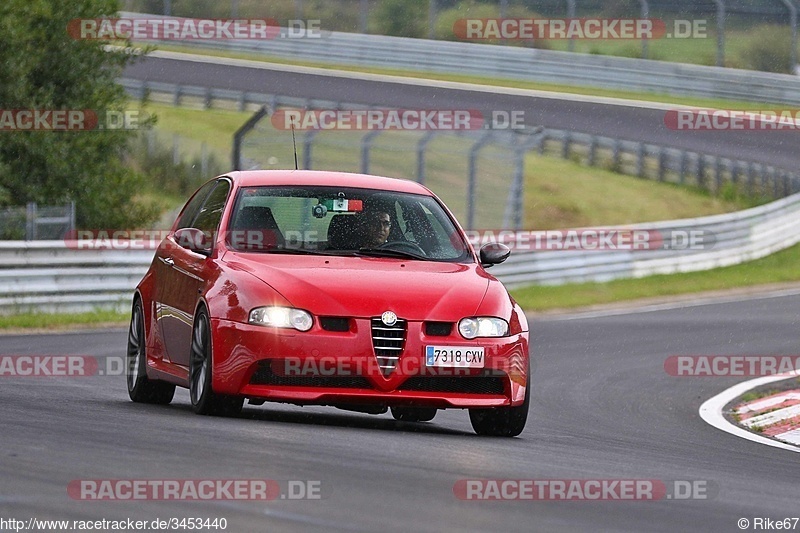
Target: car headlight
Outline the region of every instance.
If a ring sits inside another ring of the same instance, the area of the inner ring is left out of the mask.
[[[251,324],[284,328],[292,328],[301,331],[308,331],[313,326],[313,319],[310,313],[300,309],[270,306],[272,307],[261,307],[253,309],[250,313],[249,318],[249,323]]]
[[[480,337],[503,337],[507,335],[509,330],[508,323],[503,319],[492,317],[469,317],[461,320],[458,325],[459,332],[465,339],[472,339]]]

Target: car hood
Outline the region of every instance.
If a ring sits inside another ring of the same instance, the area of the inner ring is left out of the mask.
[[[407,320],[455,321],[475,313],[486,293],[491,279],[475,264],[469,264],[362,257],[312,256],[227,252],[223,260],[232,267],[249,272],[281,294],[292,306],[304,309],[316,315],[329,316],[374,317],[388,310]]]

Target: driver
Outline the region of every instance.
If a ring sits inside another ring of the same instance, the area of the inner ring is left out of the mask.
[[[389,214],[383,210],[368,211],[364,213],[361,225],[362,242],[362,246],[366,248],[375,248],[387,242],[391,227],[391,220]]]

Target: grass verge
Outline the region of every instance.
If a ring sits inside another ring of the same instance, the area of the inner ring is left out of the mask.
[[[644,278],[619,280],[603,283],[585,283],[556,286],[533,286],[512,290],[512,295],[525,310],[542,311],[574,308],[654,297],[670,296],[746,287],[776,283],[800,281],[800,271],[796,267],[800,258],[800,244],[757,260],[732,266],[697,272],[649,276]]]
[[[0,330],[51,330],[56,331],[65,329],[76,325],[105,327],[126,325],[129,318],[129,313],[98,310],[93,312],[62,314],[38,313],[26,313],[4,316],[0,316]]]

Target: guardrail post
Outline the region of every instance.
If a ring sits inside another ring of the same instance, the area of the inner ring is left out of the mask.
[[[685,180],[687,169],[687,153],[685,150],[681,150],[680,160],[679,167],[679,180],[681,185],[685,185]]]
[[[754,196],[754,192],[755,170],[753,162],[749,162],[747,168],[747,193],[750,197]]]
[[[365,174],[369,174],[370,158],[370,151],[374,138],[381,133],[381,130],[373,130],[368,133],[362,138],[361,145],[361,173]]]
[[[789,11],[791,30],[791,43],[790,66],[790,74],[794,75],[797,62],[797,15],[798,13],[797,8],[791,0],[781,0],[784,5],[786,6]]]
[[[363,34],[367,34],[368,26],[368,9],[369,7],[368,0],[361,0],[360,2],[359,25],[360,29],[358,30]]]
[[[772,196],[773,198],[777,198],[777,182],[776,171],[774,167],[768,167],[769,181],[771,182]]]
[[[237,100],[237,107],[238,111],[243,112],[245,111],[246,105],[246,99],[245,94],[247,93],[243,90],[244,91],[241,91],[238,99]]]
[[[437,6],[436,0],[429,0],[428,25],[429,25],[428,32],[428,38],[432,40],[435,39],[435,28],[438,11]]]
[[[767,166],[763,164],[760,164],[761,192],[762,196],[769,196],[769,170]]]
[[[596,154],[598,141],[596,136],[592,135],[590,138],[589,147],[588,145],[587,164],[589,166],[594,166],[596,161]]]
[[[644,143],[640,142],[637,146],[637,152],[636,173],[637,177],[642,178],[644,175],[644,168],[645,148]]]
[[[303,146],[303,169],[308,170],[312,170],[312,152],[313,142],[319,130],[309,130],[304,137]]]
[[[725,28],[726,8],[724,0],[713,0],[717,7],[717,47],[716,66],[720,67],[724,66],[724,56],[725,34]]]
[[[467,229],[474,229],[475,205],[476,173],[476,161],[479,150],[489,141],[491,134],[491,130],[486,130],[483,134],[473,145],[470,149],[469,156],[467,199]]]
[[[696,171],[696,185],[700,188],[704,189],[708,191],[708,187],[706,183],[705,166],[705,156],[702,154],[698,154],[697,158]]]
[[[612,150],[612,170],[615,172],[620,172],[621,168],[621,141],[618,139],[614,139]]]
[[[562,159],[569,159],[570,148],[572,137],[570,132],[566,132],[563,137],[562,150]]]
[[[576,0],[567,0],[568,11],[567,14],[567,18],[574,19],[576,16]],[[570,35],[568,46],[568,52],[574,52],[574,36]]]
[[[722,186],[722,179],[721,158],[717,155],[714,160],[714,165],[715,187],[715,194],[719,194]]]
[[[206,88],[204,97],[203,108],[206,109],[210,109],[212,106],[212,92],[210,88]]]
[[[417,182],[424,185],[425,179],[425,156],[428,145],[437,132],[433,130],[428,130],[418,142],[416,147],[417,157]]]
[[[69,226],[67,235],[72,235],[76,228],[76,205],[74,201],[70,201],[68,205],[68,217],[69,221],[68,222]]]
[[[175,89],[175,90],[173,94],[173,106],[178,107],[180,106],[181,96],[181,86],[176,84]]]
[[[37,236],[37,226],[36,222],[37,216],[37,204],[34,202],[30,202],[26,204],[26,241],[36,240]]]
[[[639,0],[641,7],[641,18],[644,20],[649,18],[649,5],[647,0]],[[648,55],[648,41],[646,37],[642,37],[642,50],[641,55],[642,59],[647,59]]]
[[[664,147],[660,147],[658,154],[658,163],[657,161],[658,168],[657,173],[658,171],[658,181],[662,182],[665,181],[665,176],[666,172],[665,163],[666,154],[665,153],[666,149]]]
[[[786,171],[782,171],[783,193],[784,197],[789,195],[790,193],[790,186],[788,173]]]

